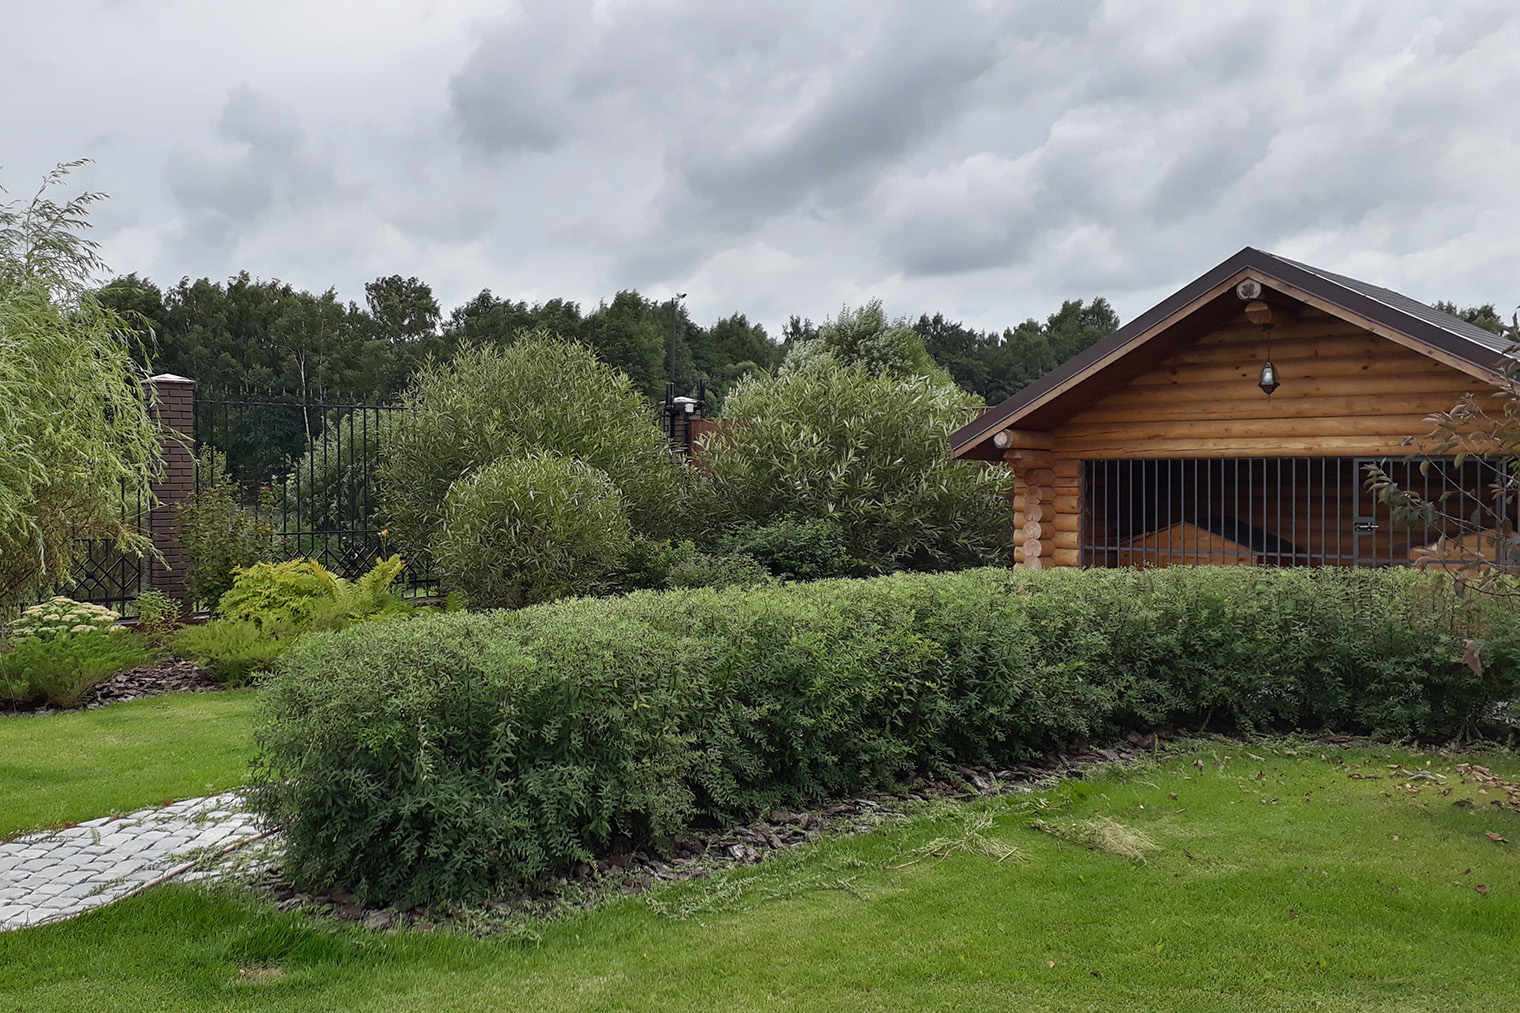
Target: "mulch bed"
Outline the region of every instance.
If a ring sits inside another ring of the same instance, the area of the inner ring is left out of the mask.
[[[947,775],[914,777],[893,791],[876,791],[856,797],[819,803],[805,810],[772,810],[766,818],[743,827],[676,836],[663,851],[617,848],[594,863],[580,862],[568,874],[473,907],[458,905],[420,905],[405,909],[364,905],[348,892],[306,893],[289,883],[278,864],[265,869],[253,881],[253,888],[273,900],[280,910],[294,910],[361,923],[370,929],[409,929],[427,931],[446,926],[485,935],[501,929],[511,915],[550,917],[565,909],[567,898],[574,907],[588,909],[615,895],[645,893],[657,882],[697,880],[726,869],[759,863],[772,853],[832,835],[864,833],[909,803],[937,800],[964,800],[1027,792],[1037,783],[1064,776],[1081,776],[1097,764],[1132,764],[1155,745],[1157,736],[1132,736],[1131,741],[1115,747],[1058,752],[1004,770],[964,766]],[[492,914],[504,919],[502,925],[493,925]]]
[[[225,688],[207,676],[194,662],[166,659],[118,673],[85,693],[78,706],[71,708],[57,708],[44,703],[11,707],[0,709],[0,716],[42,716],[93,709],[111,704],[173,692],[206,692],[219,691]]]

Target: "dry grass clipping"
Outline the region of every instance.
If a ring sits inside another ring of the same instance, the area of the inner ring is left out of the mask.
[[[1143,861],[1147,853],[1159,848],[1146,833],[1103,816],[1064,825],[1051,824],[1039,819],[1029,824],[1034,828],[1065,840],[1136,861]]]
[[[916,857],[902,863],[884,867],[889,871],[908,867],[929,858],[941,861],[954,853],[963,852],[993,858],[999,863],[1009,860],[1021,861],[1024,856],[1019,849],[1009,844],[986,837],[983,832],[993,826],[994,818],[992,814],[984,811],[968,814],[961,818],[957,833],[952,836],[938,837],[915,849],[913,853]]]

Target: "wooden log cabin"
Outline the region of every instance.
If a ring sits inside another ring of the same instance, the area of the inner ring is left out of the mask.
[[[1431,431],[1428,415],[1449,410],[1467,393],[1497,407],[1509,386],[1501,371],[1508,340],[1388,290],[1247,247],[1061,367],[952,434],[953,456],[1006,463],[1016,470],[1017,566],[1316,565],[1376,566],[1411,562],[1446,536],[1450,545],[1463,533],[1445,522],[1414,528],[1397,522],[1365,487],[1366,465],[1382,465],[1404,487],[1463,510],[1500,531],[1514,523],[1514,506],[1497,501],[1491,490],[1499,465],[1488,459],[1412,461],[1411,440]]]

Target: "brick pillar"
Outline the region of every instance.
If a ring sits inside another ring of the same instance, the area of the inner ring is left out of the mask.
[[[146,584],[148,588],[162,591],[180,601],[186,615],[191,612],[192,604],[186,582],[186,562],[178,532],[177,509],[194,492],[194,403],[195,381],[175,374],[159,374],[149,379],[156,396],[152,414],[162,436],[164,474],[152,489],[157,505],[149,512],[148,531],[154,547],[162,558],[150,561]]]

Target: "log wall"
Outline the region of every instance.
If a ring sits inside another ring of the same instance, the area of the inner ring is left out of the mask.
[[[1052,430],[1049,449],[1059,457],[1084,458],[1283,456],[1354,456],[1408,453],[1403,440],[1428,432],[1427,415],[1452,408],[1463,395],[1485,386],[1462,372],[1321,311],[1306,308],[1295,327],[1273,332],[1269,351],[1282,385],[1269,399],[1255,386],[1269,349],[1264,332],[1243,317],[1208,336]]]

